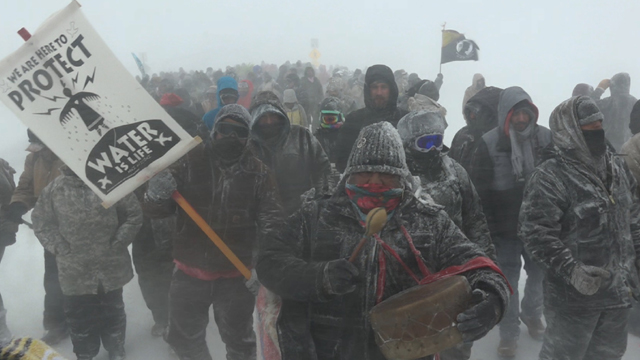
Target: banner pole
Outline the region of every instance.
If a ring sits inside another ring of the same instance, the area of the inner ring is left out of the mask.
[[[229,260],[242,274],[248,281],[251,277],[251,272],[232,251],[206,222],[196,211],[180,193],[176,190],[172,195],[173,199],[201,229]]]
[[[440,75],[442,72],[442,43],[445,29],[446,25],[446,21],[442,26],[441,49],[441,60],[439,70]]]

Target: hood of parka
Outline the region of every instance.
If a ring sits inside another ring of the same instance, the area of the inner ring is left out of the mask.
[[[573,97],[565,101],[556,107],[550,116],[549,125],[552,132],[552,142],[561,154],[568,156],[581,162],[591,168],[595,166],[595,162],[585,141],[578,120],[578,114],[577,110],[579,102],[591,99],[582,95],[581,97]]]
[[[392,70],[386,65],[374,65],[368,68],[365,76],[364,93],[365,106],[371,110],[378,111],[386,110],[393,111],[396,109],[399,92]],[[378,80],[384,82],[389,86],[390,92],[388,102],[384,109],[377,109],[371,96],[370,85]]]

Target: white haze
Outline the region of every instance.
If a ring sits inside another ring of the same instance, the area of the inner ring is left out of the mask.
[[[286,60],[308,62],[311,38],[319,39],[322,64],[340,64],[353,69],[379,63],[433,80],[438,72],[442,24],[461,32],[480,45],[480,61],[451,63],[443,65],[444,81],[440,101],[448,110],[447,143],[462,125],[461,100],[475,72],[484,74],[488,85],[503,87],[518,85],[527,90],[541,111],[540,123],[546,125],[552,109],[568,97],[576,83],[587,82],[594,86],[602,79],[623,71],[631,74],[632,94],[639,95],[636,85],[640,78],[640,68],[638,42],[640,5],[639,1],[547,0],[532,2],[486,0],[482,1],[369,0],[365,1],[327,0],[323,1],[261,0],[194,1],[87,0],[81,2],[85,14],[113,51],[133,75],[138,73],[130,52],[145,53],[152,71],[203,70],[210,66],[215,69],[244,62],[258,64],[263,61],[280,65]],[[0,266],[0,288],[9,312],[9,326],[20,330],[22,335],[40,335],[43,291],[42,286],[42,249],[28,229],[20,229],[19,244],[9,248]],[[45,19],[68,4],[67,0],[3,0],[0,10],[0,58],[7,56],[23,43],[16,33],[22,26],[33,32]],[[126,288],[128,312],[130,319],[127,346],[132,358],[139,358],[137,347],[165,347],[159,339],[151,340],[146,333],[151,322],[149,313],[141,300],[137,283],[133,280]],[[6,107],[0,105],[0,157],[6,159],[21,173],[25,155],[26,129]],[[472,358],[494,358],[497,335],[495,331],[477,345]],[[640,355],[640,340],[631,336],[626,359],[637,359]],[[528,358],[535,358],[540,344],[532,342],[524,330],[522,347],[529,350]],[[214,353],[222,357],[219,339]],[[65,344],[65,353],[70,356],[70,346]]]

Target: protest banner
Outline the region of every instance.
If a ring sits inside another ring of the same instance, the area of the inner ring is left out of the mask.
[[[142,184],[155,174],[173,163],[199,143],[200,138],[193,138],[173,120],[121,64],[82,13],[77,2],[73,1],[67,7],[50,17],[17,51],[0,61],[0,100],[102,199],[105,207],[110,206]]]

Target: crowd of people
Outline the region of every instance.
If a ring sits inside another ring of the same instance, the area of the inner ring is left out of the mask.
[[[467,280],[471,300],[453,321],[463,341],[438,353],[441,360],[469,360],[473,343],[499,324],[500,338],[496,353],[503,359],[517,356],[521,320],[532,338],[543,342],[539,359],[620,359],[626,351],[627,331],[640,336],[640,316],[637,303],[640,294],[640,104],[630,93],[630,76],[623,72],[600,82],[596,88],[580,83],[552,113],[548,128],[538,124],[539,110],[524,88],[487,86],[484,77],[477,73],[463,96],[462,113],[467,124],[454,135],[450,148],[444,145],[447,111],[438,101],[444,78],[439,73],[433,81],[379,64],[351,72],[345,67],[317,68],[299,61],[294,64],[227,67],[226,71],[169,72],[139,77],[139,82],[188,133],[204,140],[196,148],[109,209],[102,208],[100,199],[30,131],[24,170],[16,186],[12,166],[0,160],[0,254],[14,242],[23,216],[32,209],[33,230],[45,249],[44,341],[53,346],[70,336],[78,360],[95,358],[102,344],[112,360],[125,359],[126,316],[122,290],[136,271],[141,292],[155,322],[150,334],[164,338],[180,360],[211,360],[205,336],[211,308],[229,359],[256,359],[258,348],[263,359],[385,359],[379,333],[373,329],[370,314],[376,306],[440,274],[458,274]],[[251,272],[248,279],[171,198],[177,189]],[[355,251],[378,208],[384,209],[387,223],[359,252]],[[0,301],[0,347],[12,338]],[[523,262],[527,277],[521,303],[518,284]],[[416,336],[408,326],[406,338]],[[601,98],[608,88],[612,96]]]

